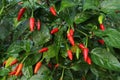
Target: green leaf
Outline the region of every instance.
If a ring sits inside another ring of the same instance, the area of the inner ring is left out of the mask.
[[[0,76],[4,76],[8,75],[9,71],[9,69],[5,68],[0,68]]]
[[[91,72],[95,75],[96,75],[97,78],[99,76],[98,71],[96,68],[92,67],[90,67]]]
[[[73,80],[73,75],[71,71],[66,69],[64,75],[63,80]]]
[[[119,3],[120,5],[120,0],[106,0],[102,2],[101,5],[101,10],[105,12],[106,13],[110,14],[110,13],[115,11],[116,10],[120,10],[120,6]]]
[[[70,67],[70,68],[74,70],[74,71],[78,71],[82,68],[79,66],[82,66],[78,63],[74,64]]]
[[[23,41],[24,45],[22,46],[24,50],[28,53],[29,53],[32,47],[33,47],[32,42],[31,40],[25,40]]]
[[[120,32],[119,32],[115,29],[107,29],[104,31],[97,31],[96,30],[95,35],[100,37],[103,38],[104,42],[105,40],[106,45],[111,46],[116,48],[120,48]]]
[[[22,22],[18,25],[13,34],[13,40],[15,40],[19,38],[25,31],[28,27],[27,24],[28,26],[28,19],[26,22],[26,20]]]
[[[72,7],[76,5],[73,1],[69,0],[62,0],[61,5],[59,12],[65,10],[67,8]]]
[[[108,14],[108,17],[111,19],[108,25],[106,26],[110,26],[113,27],[119,31],[120,31],[120,26],[119,28],[120,23],[119,20],[120,22],[120,17],[118,16],[120,16],[119,12],[120,10],[116,10],[114,13],[110,14]],[[117,15],[116,13],[117,11]]]
[[[107,69],[116,71],[120,71],[120,64],[116,57],[113,55],[111,55],[113,54],[105,49],[101,48],[96,48],[92,50],[91,53],[92,60],[95,64]]]
[[[33,75],[31,79],[30,77],[30,80],[47,80],[45,79],[49,80],[48,76],[44,75],[34,75],[34,77]]]
[[[48,47],[48,51],[43,53],[43,57],[48,61],[49,61],[49,59],[54,57],[58,54],[58,50],[59,51],[57,46],[53,44],[54,45],[52,45]]]
[[[24,75],[19,79],[22,80],[27,80],[29,79],[24,76]],[[13,79],[12,78],[12,80],[13,80]]]
[[[19,52],[21,52],[23,50],[27,51],[25,52],[30,52],[30,50],[32,46],[32,44],[30,40],[23,40],[19,41],[16,41],[12,43],[9,47],[7,51],[7,54],[14,57],[17,57]]]
[[[83,12],[81,13],[79,13],[76,15],[74,20],[76,24],[82,23],[83,22],[90,18],[90,15],[87,14]]]
[[[74,7],[69,7],[71,8],[66,8],[65,10],[60,12],[60,14],[61,18],[67,22],[67,24],[72,25],[74,21],[74,18],[76,14],[76,8]]]
[[[0,25],[0,39],[2,40],[6,39],[9,34],[10,34],[12,29],[12,25],[10,23],[7,19],[2,19]]]
[[[9,47],[7,51],[8,56],[9,55],[13,55],[11,56],[17,57],[19,52],[23,50],[23,49],[20,47],[24,44],[20,42],[22,41],[15,41],[17,42],[13,42]]]
[[[41,58],[41,54],[37,53],[33,54],[31,54],[25,59],[24,64],[25,62],[25,67],[26,67],[36,64],[37,61]]]
[[[72,0],[62,0],[61,5],[59,12],[58,12],[62,19],[66,21],[69,25],[72,25],[73,23],[76,12],[76,7],[77,3],[76,5]]]
[[[23,73],[26,78],[29,79],[30,79],[30,76],[31,78],[33,74],[33,70],[32,66],[27,66],[29,67],[24,67],[23,70],[24,73]]]
[[[42,26],[40,31],[34,31],[33,36],[32,34],[33,41],[35,44],[36,45],[40,45],[44,44],[50,40],[51,36],[48,28],[44,25]]]
[[[48,75],[50,72],[48,68],[46,66],[42,65],[38,72],[38,75]]]
[[[117,80],[120,80],[120,76],[119,77],[118,75]]]
[[[85,71],[86,69],[86,72],[89,68],[89,65],[83,62],[77,62],[73,63],[70,67],[72,70],[77,71]]]
[[[83,6],[83,10],[92,9],[98,9],[99,1],[100,0],[84,0]]]

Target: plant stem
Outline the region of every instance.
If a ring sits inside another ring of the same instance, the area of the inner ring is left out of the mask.
[[[87,34],[82,31],[81,31],[77,29],[76,30],[81,33],[87,37]]]
[[[82,31],[81,31],[77,29],[76,30],[86,36],[86,40],[85,45],[87,48],[88,40],[88,35]]]
[[[50,76],[52,77],[53,74],[56,68],[54,68]],[[51,80],[50,77],[49,80]]]
[[[27,54],[25,57],[21,62],[22,64],[28,56]]]
[[[65,68],[63,68],[62,73],[62,74],[59,80],[63,80],[64,72]]]

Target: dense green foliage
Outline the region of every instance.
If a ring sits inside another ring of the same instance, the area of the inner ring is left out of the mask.
[[[0,80],[57,80],[120,80],[120,43],[120,0],[0,0]],[[14,59],[18,59],[18,63],[23,62],[24,65],[22,71],[22,76],[13,76],[9,75],[9,71],[10,72],[15,68],[17,64],[10,66],[10,64]],[[80,48],[78,52],[77,44],[82,43],[89,49],[89,55],[92,61],[92,65],[89,65],[84,61],[82,51]],[[39,19],[41,22],[41,27],[40,31],[35,28],[33,32],[30,31],[29,24],[29,18],[33,15],[36,21]],[[73,28],[75,32],[74,33],[75,46],[71,46],[67,38],[67,31],[71,28]],[[103,17],[103,23],[105,27],[105,31],[100,31],[98,18],[101,14]],[[18,12],[22,7],[26,7],[26,10],[22,17],[20,21],[17,21]],[[34,74],[34,68],[36,63],[42,59],[42,65],[37,74]],[[73,60],[69,60],[67,53],[67,49],[71,49],[73,53]],[[54,6],[57,13],[57,16],[52,15],[49,9],[51,5]],[[58,32],[52,35],[50,33],[51,30],[56,27],[60,28]],[[48,47],[48,51],[43,53],[37,52],[44,47]],[[103,45],[98,42],[99,39],[102,39],[106,42]],[[6,66],[3,66],[3,61],[7,60]],[[60,64],[56,69],[55,64]]]

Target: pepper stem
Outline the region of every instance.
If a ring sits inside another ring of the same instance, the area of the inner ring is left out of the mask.
[[[21,62],[22,64],[28,56],[27,54],[25,57]]]
[[[59,80],[63,80],[64,72],[65,69],[63,67],[62,74]]]
[[[86,36],[85,48],[86,46],[87,48],[88,40],[88,35],[82,31],[81,31],[77,29],[76,30]]]

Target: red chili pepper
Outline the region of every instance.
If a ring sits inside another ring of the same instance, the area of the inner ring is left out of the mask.
[[[15,75],[16,72],[19,66],[18,64],[14,69],[14,70],[9,73],[9,75]]]
[[[11,75],[15,75],[16,71],[12,71],[8,74]]]
[[[17,63],[19,61],[16,59],[12,61],[10,65],[11,66]]]
[[[85,47],[84,44],[80,43],[79,46],[79,47],[82,51]]]
[[[75,44],[74,40],[70,33],[67,33],[67,37],[72,46],[76,45]]]
[[[104,40],[103,39],[99,39],[98,42],[103,45],[104,45]]]
[[[89,50],[88,48],[84,48],[83,51],[84,61],[87,61]]]
[[[103,32],[105,29],[104,24],[100,24],[100,28]]]
[[[59,64],[57,64],[56,63],[55,68],[58,68],[59,66]]]
[[[29,24],[30,26],[30,31],[34,31],[35,20],[33,16],[32,18],[31,16]]]
[[[26,9],[27,8],[21,8],[18,13],[18,15],[17,19],[19,22],[24,13]]]
[[[17,75],[19,76],[23,76],[21,75],[23,74],[21,70],[19,74]]]
[[[40,30],[41,26],[41,23],[39,19],[38,18],[37,25],[37,30]]]
[[[42,62],[38,62],[35,67],[34,70],[34,74],[36,74],[40,68],[42,64]]]
[[[57,33],[59,30],[58,28],[53,28],[55,29],[52,29],[50,33],[53,34]]]
[[[91,59],[88,55],[86,63],[87,62],[90,66],[92,62],[91,63]]]
[[[20,63],[16,72],[15,75],[18,76],[20,72],[21,72],[23,67],[23,63]]]
[[[42,53],[48,51],[48,49],[49,48],[45,47],[41,49],[40,48],[39,53]]]
[[[52,68],[52,64],[50,63],[48,63],[48,67],[51,68]]]
[[[8,74],[10,75],[15,75],[16,71],[13,71]],[[21,72],[17,75],[15,76],[21,76],[22,75],[22,71],[19,71]]]
[[[50,10],[51,14],[55,16],[57,16],[55,8],[52,6],[51,5]]]
[[[74,30],[72,29],[71,28],[69,32],[72,37],[74,34]]]
[[[19,63],[14,69],[13,71],[17,71],[17,70],[19,66]]]
[[[71,61],[73,58],[72,51],[70,50],[67,51],[68,57]]]

